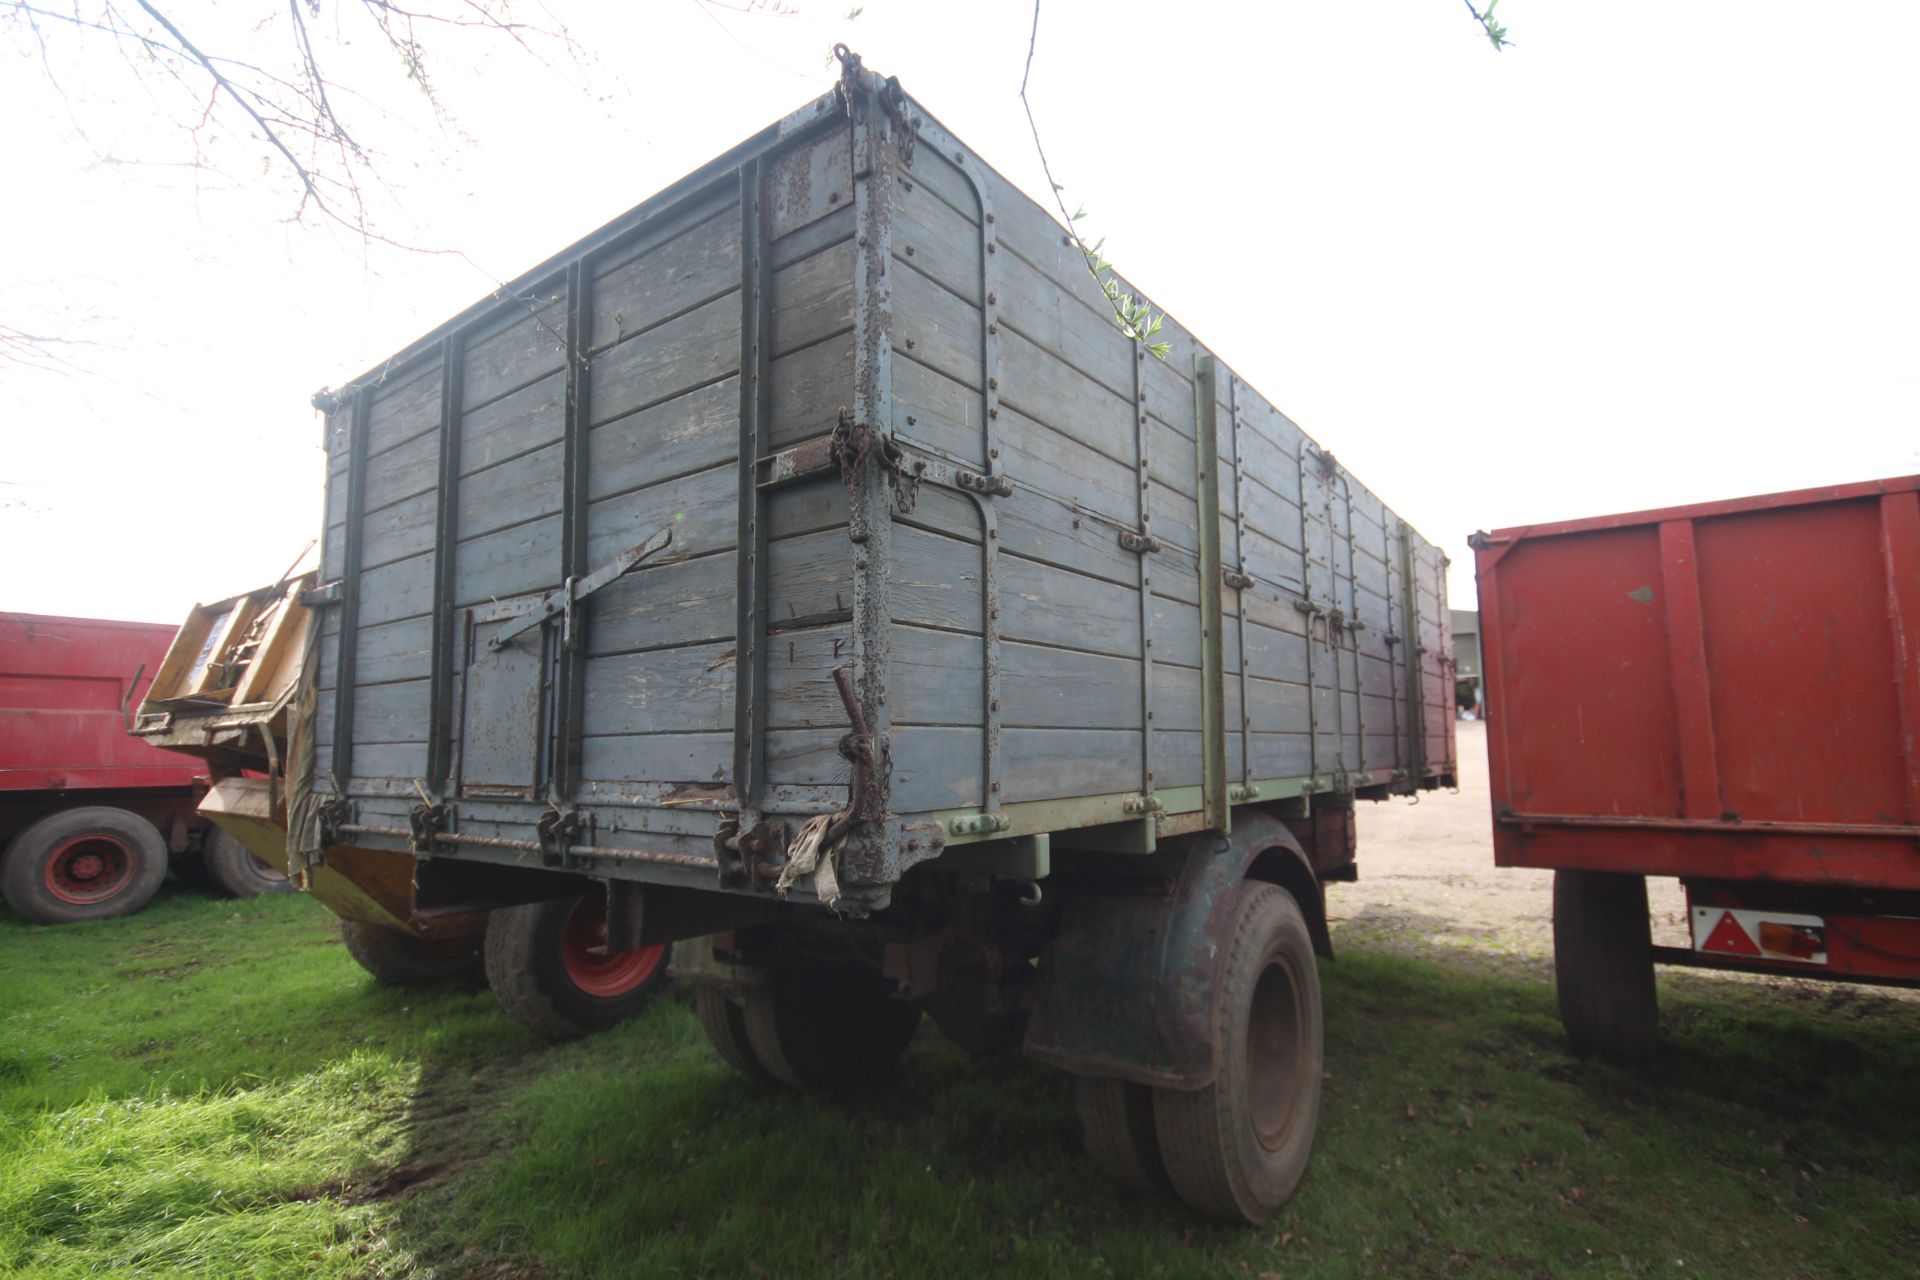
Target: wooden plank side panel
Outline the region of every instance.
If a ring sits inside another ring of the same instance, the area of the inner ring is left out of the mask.
[[[681,395],[688,390],[738,373],[740,309],[737,289],[598,354],[589,368],[588,379],[593,426]]]
[[[457,492],[458,530],[462,541],[560,513],[564,493],[563,448],[558,442],[462,478]]]
[[[437,431],[430,430],[415,435],[382,454],[370,457],[365,484],[365,509],[369,512],[424,494],[432,493],[436,484],[439,447]]]
[[[375,568],[430,551],[434,545],[437,495],[430,491],[374,511],[369,511],[363,523],[363,539],[361,555],[363,570]],[[344,525],[339,536],[344,537]]]
[[[981,305],[982,247],[978,222],[950,206],[923,183],[915,181],[919,174],[897,171],[894,176],[897,192],[893,209],[893,252],[898,263],[920,272],[976,309]]]
[[[564,429],[565,379],[558,370],[522,388],[461,415],[459,453],[462,478],[561,441]]]
[[[975,305],[952,293],[911,265],[892,273],[894,312],[893,340],[897,354],[916,361],[977,394],[983,385],[980,311]]]
[[[402,444],[437,429],[440,419],[440,375],[438,366],[429,363],[375,389],[369,413],[367,439],[368,459],[372,462]],[[369,480],[375,471],[370,467]]]
[[[371,685],[427,678],[431,672],[431,630],[420,625],[417,618],[360,628],[355,672],[358,683]],[[338,660],[339,632],[337,625],[329,629],[324,627],[320,641],[317,687],[331,691]]]
[[[1134,411],[1129,399],[1117,394],[1014,331],[1002,327],[1000,349],[1000,373],[1002,404],[1050,427],[1072,440],[1126,466],[1134,456]],[[1052,478],[1035,475],[1028,482],[1052,492],[1070,491],[1071,476]]]
[[[723,195],[690,211],[679,234],[597,263],[592,285],[592,349],[599,352],[738,288],[740,280],[740,222],[736,199]]]
[[[565,363],[566,307],[565,288],[557,285],[518,300],[502,317],[469,336],[465,349],[463,373],[463,405],[470,411],[559,370]]]
[[[733,460],[738,448],[739,384],[737,373],[631,414],[608,421],[588,432],[587,496],[590,501],[718,467]]]
[[[770,370],[772,413],[769,442],[776,449],[831,432],[837,423],[840,408],[851,403],[854,381],[854,335],[845,333],[774,359]]]
[[[891,402],[894,433],[909,446],[939,454],[976,470],[983,469],[985,457],[984,405],[978,390],[966,386],[917,361],[895,353]]]
[[[1137,659],[1141,654],[1139,589],[1099,579],[1004,553],[999,562],[1001,633],[1008,639]]]

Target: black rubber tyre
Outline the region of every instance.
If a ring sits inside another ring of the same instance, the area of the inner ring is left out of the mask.
[[[1166,1191],[1170,1186],[1155,1127],[1153,1091],[1146,1086],[1110,1078],[1078,1076],[1074,1078],[1075,1107],[1082,1125],[1084,1148],[1098,1171],[1122,1185],[1141,1191]]]
[[[893,998],[879,975],[851,969],[797,967],[777,971],[770,986],[747,993],[744,1022],[755,1057],[778,1082],[804,1091],[830,1091],[863,1085],[886,1075],[906,1052],[921,1018],[918,1007]]]
[[[369,923],[344,919],[339,922],[342,941],[349,954],[367,972],[384,984],[399,987],[414,987],[474,978],[480,971],[481,938],[477,935],[456,939],[426,940],[401,930]]]
[[[605,946],[605,890],[597,888],[579,898],[535,903],[491,911],[485,935],[485,970],[488,983],[505,1011],[522,1025],[550,1040],[567,1040],[606,1029],[643,1011],[668,983],[669,948],[663,945],[637,952],[588,954],[598,922],[597,945]]]
[[[252,898],[266,894],[292,892],[296,888],[283,872],[252,854],[236,837],[218,828],[211,828],[204,837],[201,858],[208,880],[234,898]]]
[[[705,985],[694,988],[694,1002],[696,1013],[713,1049],[729,1067],[757,1082],[773,1084],[774,1078],[755,1054],[747,1031],[744,1007],[723,990]]]
[[[138,814],[112,807],[92,806],[65,810],[41,818],[16,834],[0,864],[0,893],[16,913],[29,920],[44,923],[71,923],[129,915],[148,904],[168,873],[168,855],[165,841],[153,824]]]
[[[1215,1079],[1198,1091],[1154,1090],[1155,1125],[1162,1159],[1174,1190],[1194,1209],[1229,1222],[1256,1224],[1266,1221],[1294,1193],[1307,1166],[1316,1130],[1323,1073],[1321,996],[1310,933],[1297,902],[1279,886],[1250,882],[1242,885],[1218,978],[1216,1041],[1221,1047]]]
[[[1652,1057],[1658,1043],[1658,1010],[1646,884],[1643,876],[1559,869],[1554,880],[1554,941],[1557,996],[1562,1023],[1574,1052],[1628,1061]]]

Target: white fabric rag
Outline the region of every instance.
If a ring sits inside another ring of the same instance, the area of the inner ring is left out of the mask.
[[[796,881],[811,872],[813,888],[820,902],[830,908],[837,909],[841,894],[834,865],[833,851],[823,847],[828,829],[832,823],[834,814],[821,814],[809,819],[788,852],[787,861],[778,878],[776,887],[784,896]]]

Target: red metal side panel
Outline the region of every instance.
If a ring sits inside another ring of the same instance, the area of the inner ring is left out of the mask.
[[[122,707],[136,705],[165,655],[175,629],[168,625],[0,613],[0,792],[189,787],[205,767],[200,762],[152,747],[125,732]]]
[[[1905,888],[1920,884],[1920,477],[1503,531],[1475,540],[1488,699],[1497,861],[1503,864]]]

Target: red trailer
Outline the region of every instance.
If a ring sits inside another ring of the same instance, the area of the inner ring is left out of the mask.
[[[1561,1016],[1576,1049],[1632,1057],[1652,1051],[1657,1020],[1652,967],[1657,962],[1899,985],[1920,984],[1920,476],[1505,530],[1474,536],[1484,654],[1496,863],[1555,870],[1555,952]],[[1690,947],[1651,945],[1645,877],[1678,876],[1689,897]]]
[[[158,749],[128,734],[131,713],[167,654],[176,629],[169,625],[0,612],[0,842],[0,893],[17,914],[38,922],[66,922],[129,914],[148,902],[166,875],[170,858],[194,858],[222,888],[247,896],[286,885],[284,878],[253,859],[238,842],[219,833],[194,812],[206,772],[200,762]]]

